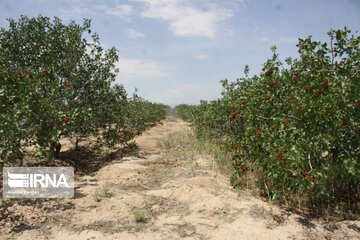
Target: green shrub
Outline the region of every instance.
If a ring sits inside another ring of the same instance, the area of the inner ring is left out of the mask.
[[[114,47],[106,51],[102,47],[97,34],[91,32],[91,20],[84,20],[82,25],[71,21],[67,26],[58,18],[51,19],[47,17],[28,18],[22,15],[19,20],[9,19],[9,28],[0,28],[0,164],[6,162],[21,162],[24,157],[23,149],[28,146],[35,147],[34,155],[41,157],[57,157],[61,149],[59,141],[61,137],[67,137],[74,140],[76,146],[86,137],[93,136],[97,138],[97,142],[111,146],[118,144],[126,144],[136,135],[157,123],[165,117],[166,105],[151,103],[137,96],[129,99],[123,86],[114,83],[118,69],[114,66],[118,59],[117,51]]]
[[[219,140],[235,153],[233,163],[236,173],[231,179],[234,186],[241,186],[243,177],[252,172],[256,174],[258,186],[270,199],[303,209],[310,209],[319,213],[339,211],[346,214],[352,214],[360,211],[360,83],[360,37],[350,36],[350,31],[346,29],[329,32],[330,44],[314,41],[309,37],[305,39],[299,39],[298,48],[300,57],[296,59],[285,59],[286,65],[280,61],[275,47],[272,48],[273,56],[264,64],[262,73],[258,76],[248,77],[248,69],[244,70],[247,76],[231,83],[226,80],[222,81],[224,89],[222,98],[216,101],[204,102],[194,108],[192,121],[198,134],[206,134]]]
[[[148,211],[146,209],[142,208],[135,208],[133,211],[134,218],[137,223],[146,223],[148,220]]]

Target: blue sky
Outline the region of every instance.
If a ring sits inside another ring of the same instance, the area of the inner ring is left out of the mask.
[[[247,63],[250,67],[250,74],[259,74],[262,65],[271,55],[270,47],[276,43],[281,58],[284,59],[289,56],[297,57],[296,45],[297,39],[312,35],[315,40],[327,41],[327,31],[347,26],[351,30],[360,30],[360,0],[230,0],[115,0],[111,1],[81,0],[0,0],[0,26],[7,26],[7,18],[17,19],[20,15],[35,16],[40,15],[57,16],[66,21],[73,20],[80,22],[85,18],[92,18],[92,30],[99,34],[101,43],[108,48],[115,46],[119,51],[120,59],[118,65],[120,72],[116,81],[125,86],[130,94],[137,87],[140,95],[149,100],[173,105],[181,103],[197,103],[200,99],[211,100],[220,96],[221,88],[219,81],[223,79],[235,80],[243,75],[243,68]]]

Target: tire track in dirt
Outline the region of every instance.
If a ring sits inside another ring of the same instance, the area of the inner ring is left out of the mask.
[[[185,135],[191,130],[188,124],[178,119],[168,119],[135,139],[141,150],[139,155],[116,160],[93,174],[79,178],[76,182],[76,197],[68,201],[74,208],[59,212],[49,213],[44,224],[40,228],[28,230],[12,234],[11,239],[85,239],[242,239],[353,239],[360,238],[359,221],[349,221],[337,223],[335,230],[331,228],[326,228],[329,224],[318,221],[305,219],[298,215],[284,211],[257,198],[253,197],[247,192],[234,190],[229,184],[227,178],[214,169],[212,157],[194,153],[174,159],[159,145],[170,136]]]

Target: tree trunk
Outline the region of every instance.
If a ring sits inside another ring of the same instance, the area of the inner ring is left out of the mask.
[[[60,151],[62,146],[60,143],[61,142],[53,142],[52,144],[51,142],[51,147],[50,147],[54,157],[57,158],[59,158]]]

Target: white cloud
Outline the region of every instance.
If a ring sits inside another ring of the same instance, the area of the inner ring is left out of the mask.
[[[263,36],[259,38],[258,38],[257,42],[262,43],[267,43],[271,41],[271,39],[267,36]]]
[[[128,28],[130,29],[126,29],[126,33],[127,37],[134,39],[141,38],[141,37],[145,37],[145,34],[141,32]]]
[[[280,37],[276,42],[280,43],[291,44],[296,43],[298,42],[298,38],[294,37]]]
[[[96,8],[103,10],[106,14],[115,16],[119,17],[123,17],[131,15],[132,11],[132,6],[127,4],[119,4],[113,7],[108,6],[104,4],[99,6]]]
[[[187,95],[193,95],[198,96],[199,94],[203,95],[205,91],[203,90],[206,89],[204,86],[200,86],[195,84],[181,84],[165,89],[165,91],[160,94],[160,97],[165,98],[172,97],[174,98],[183,96],[184,94]]]
[[[203,36],[211,38],[215,37],[219,27],[219,23],[227,18],[234,16],[231,10],[219,8],[214,5],[207,5],[206,10],[197,8],[188,4],[189,1],[183,0],[137,0],[144,3],[145,3],[146,8],[141,14],[142,17],[147,18],[155,18],[170,22],[170,29],[175,35],[184,36]]]
[[[172,66],[168,64],[163,63],[148,59],[139,59],[125,58],[120,56],[118,61],[117,66],[119,69],[119,77],[123,77],[146,76],[159,77],[167,76],[169,74],[168,70],[172,68]]]
[[[206,54],[204,53],[200,53],[198,54],[194,57],[198,60],[205,60],[209,58],[210,57]]]
[[[272,38],[268,36],[265,35],[260,37],[257,40],[258,43],[276,44],[293,44],[298,42],[298,39],[295,37],[290,37],[292,36],[286,37],[284,36],[276,38]]]
[[[71,7],[73,8],[64,9],[66,8],[60,9],[59,8],[59,12],[62,16],[63,14],[67,15],[65,14],[78,15],[83,15],[91,13],[91,10],[89,8],[85,7]]]

